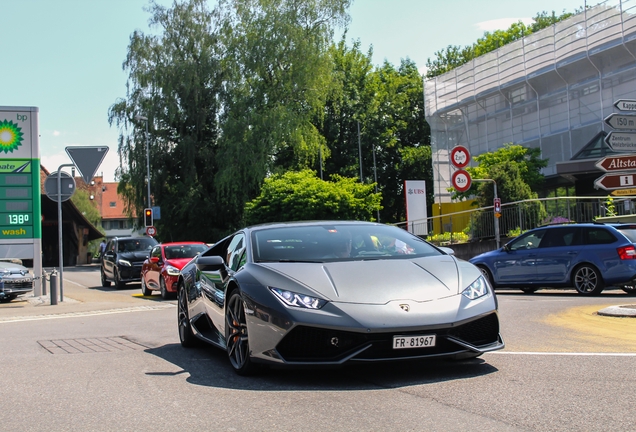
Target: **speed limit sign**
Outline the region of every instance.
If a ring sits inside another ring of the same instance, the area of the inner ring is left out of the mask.
[[[453,173],[451,180],[452,184],[456,191],[460,192],[464,192],[470,189],[472,181],[470,174],[466,170],[460,169]]]

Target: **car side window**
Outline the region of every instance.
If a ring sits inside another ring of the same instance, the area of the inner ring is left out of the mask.
[[[161,259],[161,247],[159,246],[155,246],[152,250],[150,256],[152,257],[156,257]]]
[[[521,250],[534,249],[538,247],[542,239],[545,234],[546,230],[539,230],[537,231],[529,232],[512,241],[509,245],[509,249],[513,251],[516,250]]]
[[[238,233],[231,241],[227,249],[226,262],[227,266],[236,271],[242,265],[241,262],[245,262],[240,258],[243,254],[245,247],[245,235],[242,233]]]
[[[584,244],[590,245],[593,244],[607,244],[615,242],[617,240],[615,236],[606,229],[601,227],[593,227],[589,228],[585,228],[584,235]]]
[[[542,239],[540,244],[540,248],[571,246],[579,244],[578,234],[579,230],[577,227],[564,227],[562,228],[558,228],[548,229]]]
[[[107,251],[115,252],[116,242],[112,240],[111,240],[107,246]]]

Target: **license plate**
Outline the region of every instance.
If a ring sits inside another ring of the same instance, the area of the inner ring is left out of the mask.
[[[12,283],[15,284],[22,283],[26,283],[31,281],[31,279],[26,279],[26,278],[24,279],[7,279],[6,282],[10,284]]]
[[[416,335],[412,336],[393,336],[393,349],[401,349],[416,348],[431,347],[435,346],[436,342],[436,335]]]

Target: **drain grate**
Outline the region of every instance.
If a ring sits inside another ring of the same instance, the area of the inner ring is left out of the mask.
[[[131,341],[125,337],[121,336],[116,337],[94,338],[70,339],[60,339],[54,340],[38,341],[39,345],[52,354],[77,354],[83,353],[114,352],[138,351],[150,348]]]

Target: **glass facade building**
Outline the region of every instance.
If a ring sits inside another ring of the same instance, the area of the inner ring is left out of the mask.
[[[473,157],[482,153],[495,151],[507,142],[541,149],[541,157],[550,161],[543,172],[549,184],[575,186],[577,195],[602,195],[606,191],[593,191],[593,180],[604,174],[594,167],[594,162],[610,151],[602,138],[612,130],[603,120],[610,114],[618,111],[613,104],[620,99],[636,99],[636,0],[609,0],[592,7],[585,6],[584,11],[554,25],[477,58],[447,73],[424,81],[426,119],[430,125],[433,160],[435,203],[451,203],[451,176],[454,169],[449,161],[450,150],[458,144],[467,147]]]

